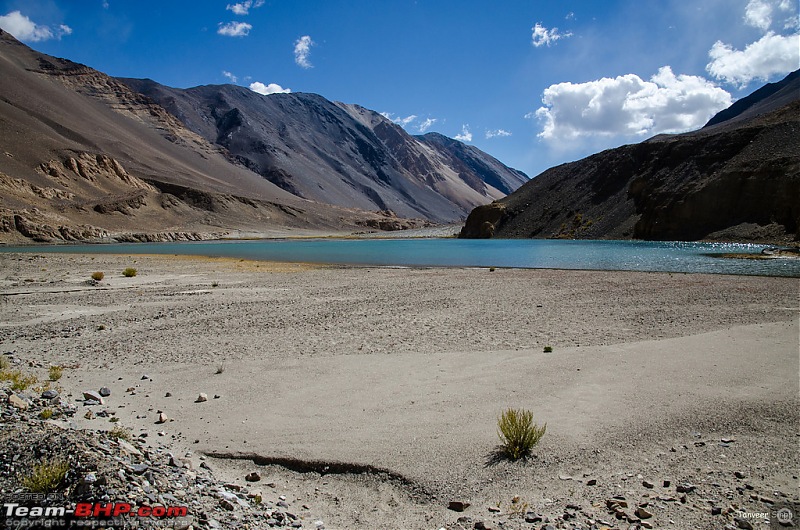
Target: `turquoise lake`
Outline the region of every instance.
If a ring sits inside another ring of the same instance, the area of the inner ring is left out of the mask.
[[[618,241],[410,239],[365,239],[359,240],[319,239],[315,240],[248,240],[169,243],[105,244],[46,246],[0,247],[0,252],[166,254],[214,256],[276,261],[385,266],[500,267],[647,271],[800,277],[800,260],[783,258],[764,260],[732,259],[713,257],[725,253],[759,253],[764,245],[721,243]]]

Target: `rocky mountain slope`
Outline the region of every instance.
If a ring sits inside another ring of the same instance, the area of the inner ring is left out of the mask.
[[[390,210],[403,217],[419,217],[440,222],[460,221],[475,206],[506,195],[527,181],[527,176],[506,166],[477,149],[438,135],[413,137],[380,114],[356,105],[331,102],[316,94],[295,93],[264,96],[236,85],[208,85],[183,90],[163,86],[151,80],[121,79],[129,87],[158,103],[195,133],[226,151],[232,160],[252,170],[283,189],[299,197],[332,204],[369,210]]]
[[[474,209],[461,232],[461,237],[546,238],[681,240],[746,240],[787,241],[797,238],[800,221],[800,119],[800,77],[796,71],[780,82],[763,88],[720,113],[699,131],[676,135],[660,135],[641,143],[604,151],[581,160],[549,169],[506,198]]]
[[[448,168],[439,173],[424,174],[407,167],[378,140],[375,132],[357,122],[377,115],[354,106],[335,105],[318,96],[302,95],[278,99],[292,107],[297,119],[274,132],[281,137],[280,154],[297,165],[267,165],[272,152],[259,143],[252,158],[237,146],[246,144],[244,128],[234,125],[242,111],[230,109],[211,140],[206,139],[207,128],[188,126],[150,98],[131,90],[126,84],[84,65],[38,53],[0,29],[0,242],[48,242],[78,240],[179,240],[238,235],[336,232],[417,227],[435,220],[459,220],[473,206],[506,193]],[[335,186],[304,170],[325,159],[325,172],[342,171],[343,176]],[[507,169],[510,180],[488,174],[488,180],[509,191],[525,180],[522,175]],[[229,88],[236,98],[274,102],[249,90]],[[427,154],[434,152],[413,138],[409,141]],[[370,180],[374,165],[384,180]],[[333,122],[316,131],[317,124],[330,118]],[[491,161],[487,154],[479,154],[474,160]],[[381,126],[394,131],[395,126],[387,121]],[[355,143],[340,142],[345,135]],[[246,120],[262,119],[249,114]],[[304,155],[311,148],[314,158]],[[412,138],[395,131],[402,139]]]

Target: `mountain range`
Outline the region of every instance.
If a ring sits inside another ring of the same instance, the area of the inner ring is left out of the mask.
[[[768,84],[714,116],[703,129],[682,134],[659,135],[641,143],[612,149],[547,170],[504,198],[479,207],[471,212],[459,236],[466,238],[553,238],[675,240],[743,240],[785,242],[798,239],[800,218],[800,70],[775,83]]]
[[[526,182],[528,177],[475,148],[436,134],[414,137],[378,113],[353,105],[331,102],[318,95],[301,93],[262,95],[235,85],[206,86],[183,90],[166,87],[149,80],[116,79],[84,65],[38,53],[0,29],[0,241],[15,241],[195,239],[228,235],[337,232],[370,229],[400,229],[434,223],[462,221],[473,207],[502,197]]]

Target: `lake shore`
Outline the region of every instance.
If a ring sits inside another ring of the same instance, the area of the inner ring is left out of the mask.
[[[146,443],[178,453],[192,452],[195,466],[204,452],[215,473],[233,483],[261,491],[274,502],[283,494],[308,528],[321,519],[327,528],[471,528],[480,521],[487,527],[540,528],[546,521],[525,522],[528,511],[562,528],[601,526],[626,527],[605,502],[617,495],[626,497],[627,513],[657,528],[721,528],[743,512],[758,514],[798,495],[798,279],[684,274],[548,270],[342,267],[195,257],[0,253],[0,345],[24,363],[66,366],[60,385],[77,400],[85,390],[109,387],[108,407],[133,434],[147,433]],[[496,418],[507,407],[529,408],[548,431],[527,463],[496,459]],[[72,420],[79,428],[108,429],[114,425],[101,418],[84,419],[81,412]],[[471,504],[463,513],[447,509],[450,500]],[[243,477],[254,470],[263,475],[259,484],[247,484]],[[93,271],[103,271],[106,277],[94,286],[87,282]],[[121,270],[136,267],[138,275],[125,279]],[[321,473],[325,465],[349,473]],[[156,425],[159,410],[171,421]],[[207,402],[194,403],[200,392],[208,394]]]

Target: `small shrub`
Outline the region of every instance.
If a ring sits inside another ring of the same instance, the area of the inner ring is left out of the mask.
[[[111,439],[116,440],[121,439],[130,442],[132,438],[132,436],[129,430],[123,427],[119,426],[114,426],[107,434]]]
[[[37,383],[37,378],[33,375],[28,375],[24,374],[19,370],[2,370],[0,373],[0,381],[9,381],[11,384],[11,389],[17,391],[26,390]]]
[[[69,470],[69,463],[62,460],[52,460],[47,462],[43,462],[35,466],[32,473],[21,480],[22,486],[34,493],[49,493],[54,491],[60,486]]]
[[[122,273],[124,277],[133,277],[137,275],[137,269],[131,267],[127,267],[129,268],[124,269]]]
[[[103,280],[104,276],[104,273],[99,271],[95,272],[94,271],[91,275],[91,278],[96,281],[100,281]]]
[[[3,356],[1,357],[0,358],[0,370],[6,370],[10,368],[11,363]]]
[[[106,329],[106,326],[102,324],[101,324],[97,326],[97,331],[102,331]]]
[[[494,267],[490,267],[489,270],[489,272],[493,272],[497,269]]]
[[[54,414],[53,410],[49,408],[45,408],[39,413],[39,417],[44,420],[50,419]]]
[[[533,421],[533,413],[524,409],[519,410],[508,408],[498,419],[498,435],[501,441],[503,451],[508,458],[514,461],[526,457],[543,436],[546,430],[546,424],[540,427]]]
[[[116,423],[120,421],[118,417],[114,416],[109,419],[109,422],[114,423]]]
[[[63,373],[63,368],[60,366],[50,366],[48,372],[49,377],[50,381],[58,381],[62,377]]]
[[[551,346],[545,346],[543,350],[544,353],[552,353],[553,351],[553,347]]]

